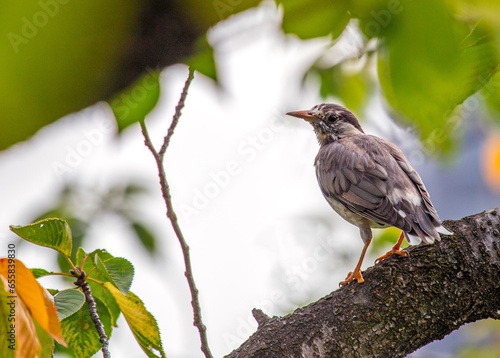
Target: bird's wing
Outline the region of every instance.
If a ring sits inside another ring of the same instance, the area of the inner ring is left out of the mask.
[[[347,137],[326,145],[321,148],[316,159],[316,172],[319,184],[323,193],[328,200],[335,200],[344,205],[347,209],[379,224],[394,226],[404,231],[412,243],[418,243],[420,239],[427,243],[439,238],[435,228],[440,226],[439,218],[431,202],[422,180],[398,148],[392,144],[378,137],[364,135],[355,137]]]

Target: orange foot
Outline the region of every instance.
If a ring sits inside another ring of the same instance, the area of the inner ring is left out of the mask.
[[[394,255],[398,255],[404,257],[408,256],[407,253],[399,248],[397,248],[393,247],[391,250],[377,259],[376,258],[375,264],[376,264],[388,257]]]
[[[353,272],[349,272],[349,273],[344,281],[340,282],[339,286],[344,286],[356,279],[358,283],[363,283],[364,281],[363,277],[360,270],[356,270]]]

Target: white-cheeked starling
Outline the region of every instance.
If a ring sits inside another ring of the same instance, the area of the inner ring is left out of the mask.
[[[313,127],[320,145],[319,152],[315,160],[316,175],[322,193],[332,208],[344,219],[359,228],[364,245],[360,258],[353,272],[350,272],[341,285],[349,283],[355,279],[360,283],[364,282],[361,272],[361,266],[367,249],[372,239],[372,228],[396,227],[402,230],[399,240],[388,253],[379,258],[376,263],[393,254],[407,256],[400,246],[404,238],[413,246],[422,242],[429,244],[440,239],[439,233],[452,234],[443,227],[422,180],[400,149],[393,144],[376,136],[365,134],[356,117],[344,107],[334,104],[319,104],[309,110],[289,112],[288,115],[301,118],[309,122]]]

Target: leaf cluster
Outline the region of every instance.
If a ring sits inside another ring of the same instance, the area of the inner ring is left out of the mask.
[[[456,0],[378,0],[369,2],[354,0],[326,1],[310,1],[291,0],[278,2],[284,9],[283,30],[305,40],[318,37],[330,37],[331,47],[318,57],[306,73],[305,78],[314,78],[320,82],[321,95],[325,98],[337,98],[357,113],[367,106],[369,98],[381,90],[394,115],[400,119],[416,126],[425,144],[440,152],[445,152],[452,148],[453,140],[457,135],[455,130],[460,120],[474,109],[456,107],[478,91],[486,101],[493,113],[497,114],[500,107],[500,94],[498,69],[500,64],[499,47],[500,43],[498,13],[498,5],[488,0],[475,2]]]
[[[57,217],[65,220],[71,228],[72,234],[72,247],[70,258],[75,261],[78,248],[85,245],[86,240],[91,232],[93,227],[104,218],[112,217],[118,219],[123,225],[153,259],[157,257],[158,238],[146,222],[137,208],[140,206],[140,201],[147,196],[148,190],[142,183],[131,181],[124,183],[117,183],[105,189],[95,188],[91,189],[76,182],[72,181],[65,184],[58,195],[54,204],[35,216],[31,221],[35,222],[48,218]],[[58,260],[61,271],[68,272],[71,267],[65,257],[60,253]]]
[[[24,226],[11,226],[11,230],[25,240],[41,246],[50,248],[60,253],[73,269],[69,272],[50,272],[41,268],[29,270],[18,259],[0,258],[0,332],[7,334],[12,330],[12,341],[4,340],[0,343],[0,352],[4,352],[3,357],[51,357],[56,343],[67,353],[78,358],[90,357],[102,348],[102,339],[95,327],[86,297],[82,291],[82,282],[89,285],[92,296],[96,304],[96,310],[107,337],[111,336],[113,327],[116,327],[118,317],[123,314],[138,343],[148,357],[165,357],[157,323],[154,317],[145,307],[140,298],[129,290],[134,276],[134,267],[128,260],[114,256],[104,250],[96,250],[87,254],[80,246],[73,261],[70,257],[73,243],[71,229],[66,221],[56,218],[49,218]],[[35,279],[49,275],[59,275],[77,278],[77,288],[69,288],[61,291],[44,289]],[[14,319],[8,306],[12,296],[17,296]],[[11,328],[11,321],[16,323],[15,328]]]

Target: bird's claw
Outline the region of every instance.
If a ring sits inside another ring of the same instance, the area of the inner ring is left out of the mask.
[[[356,279],[358,283],[363,283],[364,281],[363,277],[360,271],[356,271],[353,273],[354,272],[349,272],[345,280],[339,283],[339,286],[344,286]]]
[[[394,249],[394,248],[388,252],[375,260],[375,264],[379,263],[380,262],[386,258],[393,255],[398,255],[403,257],[407,257],[408,255],[406,251],[399,249]]]

